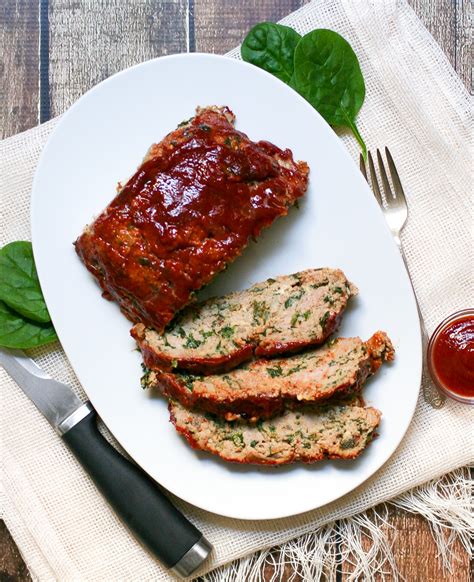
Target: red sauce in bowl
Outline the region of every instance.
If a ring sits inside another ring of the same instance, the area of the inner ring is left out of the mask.
[[[460,401],[474,403],[474,310],[466,310],[453,315],[442,322],[432,336],[428,349],[428,361],[431,374],[433,379],[440,388],[449,395]]]

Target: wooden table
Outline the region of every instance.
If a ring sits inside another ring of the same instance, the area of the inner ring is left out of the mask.
[[[304,0],[6,0],[0,0],[0,85],[1,89],[0,114],[0,137],[6,137],[30,128],[63,112],[88,89],[106,77],[126,67],[160,55],[190,51],[224,53],[241,42],[245,34],[254,23],[265,20],[276,21],[304,4]],[[387,529],[401,573],[410,582],[469,582],[469,559],[460,544],[456,545],[457,561],[451,574],[441,574],[436,556],[436,548],[426,523],[421,517],[391,508],[388,521],[392,527]],[[472,50],[470,44],[473,10],[470,0],[409,0],[410,4],[441,46],[472,94]],[[12,538],[2,522],[0,529],[0,581],[31,580]],[[338,580],[345,580],[347,576],[339,573]]]

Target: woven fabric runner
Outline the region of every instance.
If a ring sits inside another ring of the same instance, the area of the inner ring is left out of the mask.
[[[283,22],[302,33],[321,27],[336,30],[349,40],[360,60],[367,87],[366,101],[358,118],[358,126],[370,149],[389,144],[407,191],[411,217],[402,237],[413,279],[429,332],[449,313],[473,304],[473,262],[472,145],[470,138],[472,111],[469,95],[443,53],[404,0],[318,0],[287,17]],[[33,576],[41,580],[169,580],[171,576],[161,565],[140,547],[104,501],[82,469],[38,412],[2,370],[2,441],[4,518]],[[441,410],[432,410],[420,399],[411,427],[395,454],[370,480],[340,500],[306,514],[282,520],[246,522],[217,516],[175,501],[213,544],[216,551],[206,566],[208,570],[261,549],[277,545],[311,531],[332,520],[353,515],[466,464],[474,459],[472,431],[473,410],[451,401]],[[57,120],[0,142],[0,244],[30,237],[29,208],[31,184],[38,157]],[[34,351],[38,363],[56,379],[71,384],[84,399],[84,395],[59,345]],[[341,138],[356,160],[358,148],[352,137],[341,133]],[[230,55],[239,58],[237,49]]]

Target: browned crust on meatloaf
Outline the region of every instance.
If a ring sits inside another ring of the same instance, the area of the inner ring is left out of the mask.
[[[306,162],[294,162],[290,149],[283,150],[265,141],[255,143],[233,127],[234,115],[227,107],[209,107],[198,109],[196,116],[151,147],[142,165],[120,190],[115,198],[96,220],[86,228],[75,244],[77,253],[91,273],[96,277],[107,298],[117,301],[123,313],[135,323],[141,322],[161,332],[179,310],[192,300],[195,292],[212,280],[214,276],[240,255],[251,239],[255,238],[278,217],[286,215],[289,208],[307,189],[309,171]]]
[[[243,291],[232,293],[188,306],[175,319],[162,335],[142,324],[135,325],[131,332],[142,352],[145,364],[149,368],[171,371],[176,368],[194,373],[207,375],[225,372],[254,357],[273,357],[280,354],[294,352],[323,343],[338,326],[350,297],[357,293],[355,286],[349,282],[341,269],[319,268],[277,277],[258,283]]]
[[[192,448],[211,453],[227,461],[246,464],[275,465],[289,464],[298,461],[312,463],[327,459],[340,459],[349,460],[358,457],[372,440],[380,423],[381,413],[376,409],[371,407],[365,408],[355,399],[354,403],[335,403],[299,410],[285,410],[280,416],[256,423],[241,421],[228,422],[214,415],[187,409],[174,400],[169,403],[170,419],[178,432],[184,436]]]
[[[369,376],[377,371],[383,361],[393,359],[394,351],[390,340],[384,332],[378,332],[365,343],[359,338],[337,338],[320,348],[286,358],[270,360],[257,360],[222,375],[202,376],[149,370],[144,377],[144,386],[157,387],[166,395],[179,401],[188,408],[198,408],[232,420],[240,417],[251,419],[267,418],[281,412],[285,407],[323,401],[334,396],[357,392]]]

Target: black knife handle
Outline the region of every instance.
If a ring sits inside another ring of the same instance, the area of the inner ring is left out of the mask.
[[[91,477],[98,488],[113,508],[125,523],[136,535],[167,567],[182,575],[190,575],[187,553],[195,546],[205,546],[196,565],[196,556],[194,556],[193,571],[204,561],[211,547],[196,527],[189,522],[172,504],[151,478],[141,469],[124,458],[105,440],[98,430],[96,422],[96,414],[94,410],[63,434],[63,439]],[[179,566],[185,566],[184,570]]]

